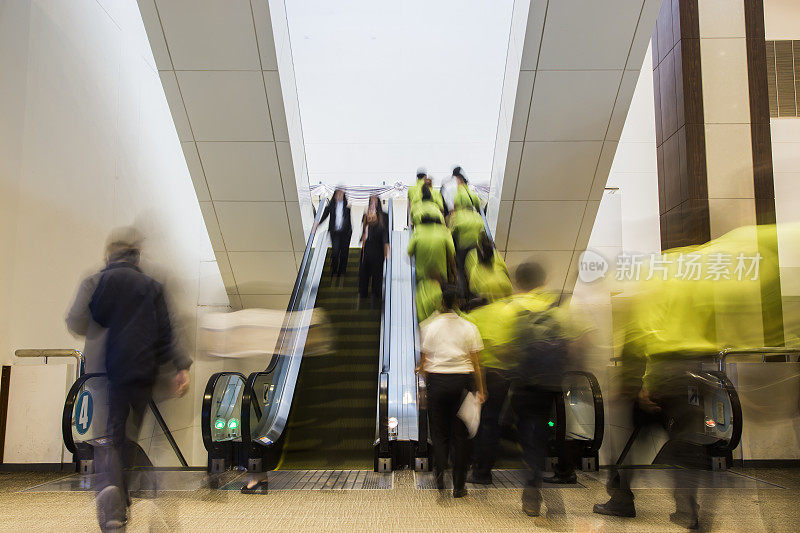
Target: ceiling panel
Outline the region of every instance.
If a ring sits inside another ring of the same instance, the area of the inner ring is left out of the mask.
[[[616,140],[620,139],[625,122],[630,109],[632,99],[641,71],[626,70],[623,75],[618,94],[615,101],[606,139]],[[653,104],[652,100],[650,104],[652,109]]]
[[[619,70],[624,69],[638,20],[642,4],[641,0],[558,0],[549,2],[538,67],[539,70],[594,70],[598,69]]]
[[[268,5],[268,0],[251,0],[253,12],[253,16],[261,59],[261,68],[264,70],[278,70],[275,46],[275,42],[272,29],[272,24],[270,12]]]
[[[200,202],[200,207],[211,242],[213,250],[216,252],[225,252],[225,246],[212,202]]]
[[[585,200],[589,194],[603,143],[598,141],[582,142],[526,142],[523,151],[516,196],[516,200]]]
[[[197,145],[210,191],[214,201],[280,201],[284,199],[281,183],[275,144],[270,142],[198,142]]]
[[[526,137],[527,141],[603,140],[607,131],[612,109],[623,72],[619,71],[554,71],[538,72],[535,84]]]
[[[297,270],[294,257],[294,252],[229,252],[232,270],[238,286],[239,294],[291,294],[295,279]]]
[[[226,290],[230,294],[236,294],[236,284],[233,275],[227,253],[223,251],[221,252],[215,252],[217,262]]]
[[[212,70],[261,69],[252,14],[249,0],[156,0],[166,40],[175,70]]]
[[[509,145],[501,193],[501,200],[513,200],[516,193],[517,180],[519,172],[524,142],[509,142]]]
[[[174,71],[159,71],[162,85],[178,135],[180,142],[192,141],[193,137],[188,118],[180,92]]]
[[[292,246],[289,230],[285,205],[283,202],[215,202],[214,204],[222,233],[225,238],[225,244],[228,251],[292,251]]]
[[[269,141],[273,140],[264,85],[261,72],[249,71],[178,71],[177,76],[196,141]]]
[[[586,201],[515,201],[510,226],[507,251],[529,250],[571,250],[576,241]]]
[[[533,0],[529,8],[527,25],[525,35],[521,65],[521,70],[535,70],[537,67],[537,62],[543,27],[545,23],[545,14],[547,11],[549,2],[541,0]]]
[[[199,201],[202,202],[210,201],[211,199],[195,144],[194,142],[184,142],[182,147],[189,172]]]
[[[297,186],[295,178],[291,147],[288,142],[276,142],[278,160],[284,192],[284,198],[288,201],[298,201],[298,197]]]
[[[276,141],[289,141],[289,137],[280,81],[279,76],[277,71],[265,71],[263,74],[267,93],[270,116],[272,123],[274,137]]]
[[[536,73],[532,71],[520,71],[512,118],[510,140],[515,141],[524,141],[525,131],[527,124],[535,75]]]
[[[157,69],[162,70],[167,70],[172,69],[171,61],[160,23],[159,17],[154,0],[137,0],[142,19],[145,27],[150,45],[156,64]]]
[[[607,141],[604,142],[590,197],[591,200],[600,200],[607,183],[610,174],[610,170],[619,144],[617,141]]]

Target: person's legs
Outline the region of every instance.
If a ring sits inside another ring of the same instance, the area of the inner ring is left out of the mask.
[[[107,396],[108,400],[108,409],[107,430],[108,440],[105,444],[95,448],[97,465],[97,493],[96,500],[98,521],[100,528],[104,531],[108,528],[122,527],[126,519],[125,506],[126,498],[125,491],[125,482],[123,474],[123,453],[126,437],[126,425],[130,410],[130,390],[115,384],[109,383]]]
[[[367,258],[363,256],[362,257],[359,267],[359,294],[360,298],[368,298],[368,292],[370,275],[369,266],[367,262]]]
[[[470,376],[467,375],[462,378],[461,387],[456,382],[453,388],[450,392],[449,399],[449,406],[452,428],[453,481],[454,493],[454,497],[462,497],[465,493],[466,472],[468,467],[469,450],[470,444],[467,429],[464,423],[457,415],[459,409],[461,404],[463,392],[468,388]]]
[[[340,243],[342,235],[341,232],[335,231],[330,231],[331,245],[331,258],[330,262],[331,268],[331,278],[338,274],[339,270],[340,258],[340,251],[341,253]]]
[[[480,426],[474,442],[473,467],[471,482],[485,484],[491,483],[491,471],[494,465],[500,434],[500,427],[499,420],[501,411],[508,393],[509,383],[501,371],[486,368],[486,382],[488,397],[481,410]]]
[[[372,297],[378,301],[382,298],[383,280],[383,256],[371,258]]]
[[[437,482],[437,488],[443,488],[443,474],[447,467],[450,445],[451,423],[447,406],[448,402],[447,397],[449,392],[448,390],[447,375],[441,374],[427,374],[427,392],[428,414],[430,426],[430,432],[434,456],[434,470]]]
[[[552,396],[530,387],[519,387],[513,391],[511,402],[518,419],[517,425],[520,443],[523,451],[523,457],[530,471],[530,475],[523,493],[522,503],[524,512],[531,516],[539,516],[542,497],[541,491],[542,473],[546,451],[546,435],[545,426]]]
[[[576,451],[573,445],[575,441],[566,441],[559,444],[557,451],[557,455],[558,461],[554,469],[554,474],[543,479],[550,483],[574,483],[578,480],[575,470],[575,459]],[[564,395],[562,391],[555,391],[551,393],[552,398],[552,402],[564,402]]]
[[[340,239],[339,246],[340,246],[339,257],[339,263],[338,267],[337,274],[340,277],[344,276],[346,272],[348,262],[350,247],[350,239],[351,235],[343,233]]]

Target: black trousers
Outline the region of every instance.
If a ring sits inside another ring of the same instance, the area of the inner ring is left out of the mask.
[[[427,396],[431,438],[433,444],[434,462],[434,468],[437,476],[441,476],[448,465],[448,459],[452,451],[453,465],[453,483],[454,489],[461,489],[465,485],[469,454],[469,441],[466,426],[457,416],[464,394],[469,388],[473,378],[471,374],[442,374],[430,373],[427,377]]]
[[[500,436],[500,415],[509,390],[510,384],[501,370],[486,367],[486,384],[488,396],[482,407],[480,425],[478,432],[475,438],[473,454],[473,469],[476,477],[486,477],[490,474],[496,460],[497,448]]]
[[[347,265],[350,246],[351,233],[343,231],[331,231],[331,276],[337,276],[341,277],[345,274]]]
[[[362,257],[359,270],[359,296],[365,299],[368,295],[368,290],[371,284],[373,298],[379,299],[382,297],[384,256],[381,249],[381,254],[364,251]]]
[[[554,400],[560,396],[560,392],[529,386],[514,387],[511,399],[511,405],[518,418],[517,425],[519,438],[523,453],[523,457],[530,471],[529,486],[540,488],[542,481],[542,474],[547,448],[547,432],[546,425]]]
[[[95,448],[98,455],[98,492],[109,486],[115,486],[121,489],[124,497],[128,496],[130,477],[130,468],[138,464],[137,455],[139,448],[134,444],[138,438],[138,434],[147,405],[151,398],[151,387],[147,386],[121,385],[109,383],[107,396],[108,404],[107,434],[109,438],[108,442],[101,446]],[[130,421],[132,428],[131,443],[128,439],[126,430]]]

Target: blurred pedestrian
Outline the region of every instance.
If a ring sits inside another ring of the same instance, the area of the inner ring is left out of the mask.
[[[130,424],[138,432],[146,406],[152,399],[152,391],[160,366],[170,364],[176,372],[173,382],[175,395],[182,396],[188,390],[190,359],[176,349],[163,286],[139,270],[141,235],[133,228],[122,228],[113,232],[107,245],[107,267],[103,270],[89,304],[92,319],[107,330],[105,351],[106,357],[105,365],[108,384],[108,417],[107,428],[108,442],[96,448],[99,463],[96,501],[99,525],[103,531],[121,528],[127,522],[126,507],[130,502],[128,479],[124,473],[130,459],[123,454],[126,439],[126,425]]]
[[[508,296],[512,294],[512,287],[506,264],[495,249],[491,240],[485,232],[481,231],[477,247],[468,252],[464,261],[464,269],[468,285],[469,292],[482,303],[489,303]]]
[[[330,233],[331,243],[331,281],[335,275],[339,282],[343,284],[343,277],[346,271],[352,233],[351,211],[344,189],[340,187],[335,190],[332,201],[326,205],[318,223],[322,223],[330,214],[328,229]]]
[[[441,208],[435,201],[431,189],[427,184],[423,184],[420,190],[420,201],[416,202],[411,208],[410,215],[412,224],[417,225],[424,216],[435,218],[444,224],[444,217]]]
[[[472,205],[461,196],[456,198],[455,211],[450,214],[448,221],[448,226],[451,231],[456,251],[456,265],[458,277],[458,285],[460,296],[467,298],[467,280],[464,268],[466,255],[477,247],[481,234],[484,233],[484,226],[483,219],[479,213],[475,211]]]
[[[481,209],[480,200],[476,193],[470,188],[468,181],[461,167],[458,166],[453,169],[453,175],[457,181],[457,187],[454,198],[454,205],[458,203],[467,204],[471,204],[476,211],[480,211]]]
[[[372,290],[372,300],[374,305],[382,299],[383,277],[383,269],[384,261],[389,257],[389,239],[388,216],[383,212],[380,199],[377,195],[372,195],[369,199],[367,209],[362,218],[362,235],[360,240],[362,247],[359,275],[359,294],[361,299],[368,297],[370,285]]]
[[[417,171],[415,184],[408,187],[407,195],[409,211],[417,202],[421,201],[421,189],[427,177],[427,171],[423,168],[419,168]]]
[[[438,273],[439,279],[446,280],[454,279],[455,273],[455,250],[451,234],[443,224],[440,217],[425,214],[414,228],[407,250],[408,255],[414,257],[417,281],[426,278],[431,269]]]
[[[440,490],[444,489],[444,472],[448,464],[448,459],[452,452],[453,472],[453,497],[458,498],[466,495],[465,485],[469,454],[468,432],[464,423],[457,415],[467,391],[474,385],[480,403],[486,399],[486,391],[478,358],[478,354],[482,347],[480,335],[476,327],[456,313],[456,291],[450,287],[445,287],[442,292],[442,310],[436,312],[420,325],[421,347],[421,362],[418,371],[426,375],[428,412],[434,457],[434,466],[436,486]]]

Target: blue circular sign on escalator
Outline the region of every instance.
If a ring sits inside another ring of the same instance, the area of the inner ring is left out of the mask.
[[[78,397],[75,406],[75,410],[73,418],[75,427],[77,431],[80,435],[84,435],[88,430],[91,424],[93,413],[93,399],[90,391],[84,390]]]

